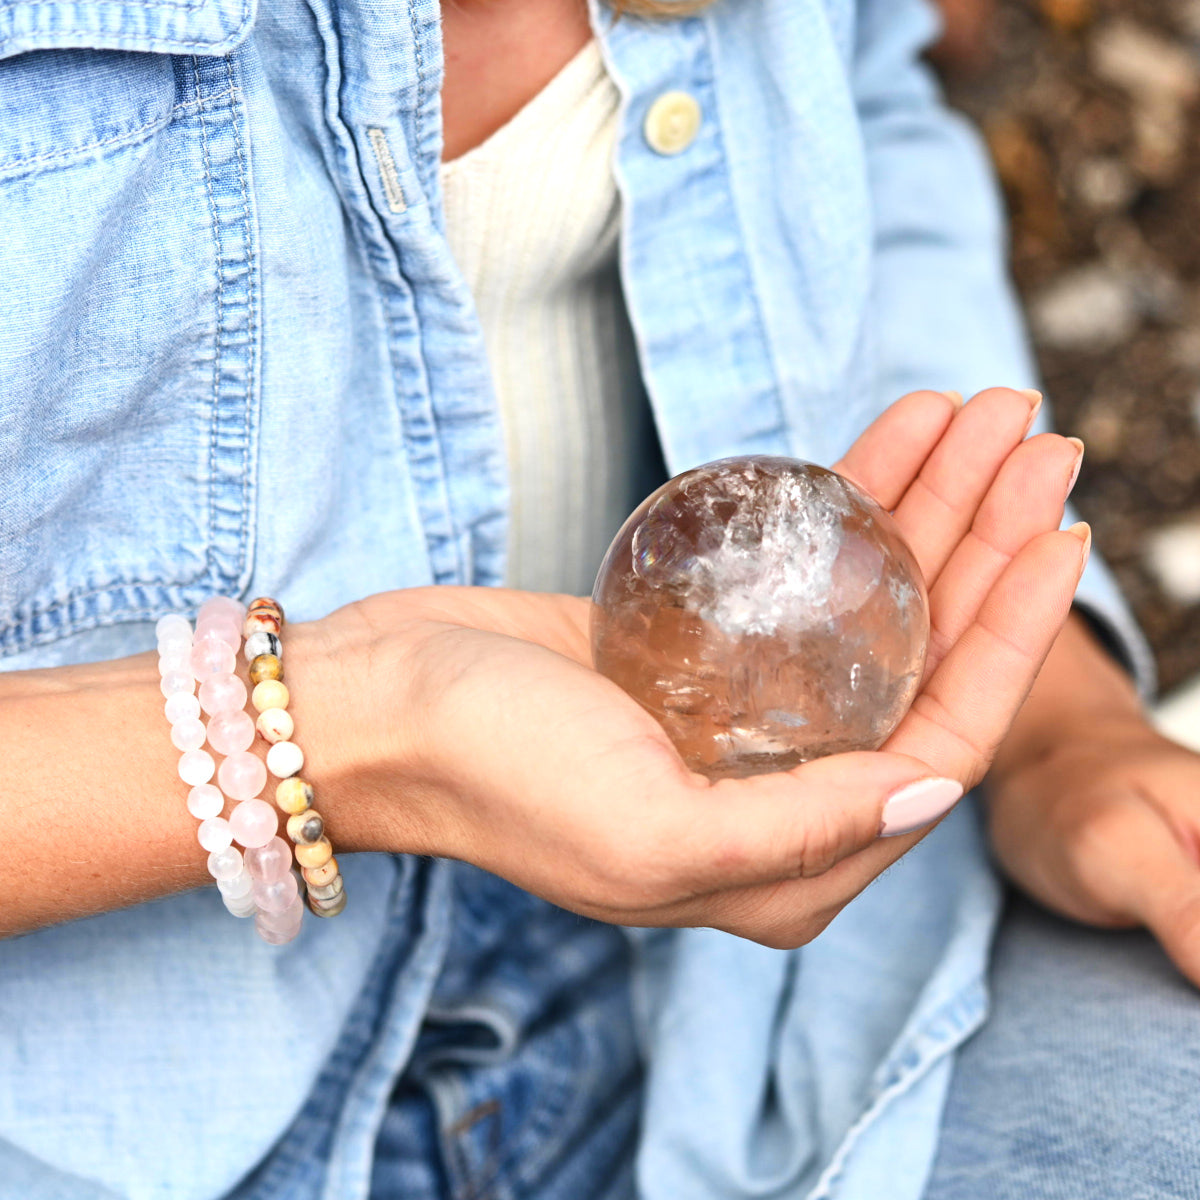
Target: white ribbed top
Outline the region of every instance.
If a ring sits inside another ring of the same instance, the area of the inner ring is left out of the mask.
[[[476,300],[505,429],[512,493],[507,583],[522,589],[590,594],[595,572],[613,534],[640,499],[635,467],[642,404],[632,338],[616,269],[620,203],[611,171],[619,96],[593,40],[515,117],[482,144],[442,167],[448,243]]]

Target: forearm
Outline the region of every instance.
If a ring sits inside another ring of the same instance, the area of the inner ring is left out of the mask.
[[[0,675],[0,749],[6,769],[0,807],[10,861],[21,863],[20,875],[11,881],[0,921],[0,934],[14,934],[50,923],[139,902],[204,883],[206,857],[185,806],[186,788],[175,770],[179,755],[170,742],[154,653],[111,662]]]
[[[1043,756],[1072,737],[1085,731],[1090,737],[1107,728],[1117,737],[1122,731],[1144,726],[1144,714],[1134,683],[1096,639],[1082,616],[1072,612],[992,763],[991,777],[1001,778]]]
[[[5,766],[0,805],[6,858],[13,866],[0,919],[0,936],[9,936],[45,925],[139,903],[211,882],[206,869],[207,852],[197,843],[197,822],[186,809],[187,786],[177,774],[179,752],[171,743],[154,653],[109,662],[0,674],[0,759]],[[339,820],[351,791],[347,738],[355,726],[336,687],[342,672],[329,670],[324,639],[316,624],[288,628],[287,667],[298,740],[308,757],[304,776],[319,781],[318,802],[339,852],[359,848],[370,824],[356,802],[354,820]],[[268,779],[264,797],[273,802],[274,780]]]

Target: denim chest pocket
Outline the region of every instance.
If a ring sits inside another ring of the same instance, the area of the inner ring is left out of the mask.
[[[248,29],[251,14],[236,0],[200,0],[196,3],[34,3],[0,6],[0,656],[79,631],[195,606],[208,594],[240,590],[250,571],[260,326],[250,155],[236,55],[223,55]]]

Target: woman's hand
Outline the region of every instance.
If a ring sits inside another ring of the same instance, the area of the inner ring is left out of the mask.
[[[878,837],[932,819],[906,798],[888,808],[888,799],[914,782],[944,776],[968,788],[982,778],[1066,616],[1087,551],[1087,530],[1055,532],[1082,451],[1078,443],[1047,434],[1023,442],[1036,406],[1033,394],[991,388],[964,408],[940,393],[914,392],[886,411],[837,465],[894,513],[929,582],[933,633],[927,677],[914,706],[882,751],[826,757],[783,773],[712,783],[686,769],[654,719],[590,665],[587,600],[487,589],[422,589],[378,595],[304,628],[289,668],[306,672],[293,694],[335,696],[333,725],[306,736],[312,775],[333,798],[330,828],[341,845],[464,858],[576,912],[624,924],[715,926],[776,947],[801,945],[817,934],[854,896],[921,836]]]
[[[1060,637],[1028,703],[996,761],[988,788],[989,822],[994,848],[1008,874],[1036,899],[1068,917],[1103,927],[1148,926],[1183,973],[1200,986],[1200,756],[1157,734],[1145,720],[1131,683],[1097,644],[1081,619],[1073,617]]]

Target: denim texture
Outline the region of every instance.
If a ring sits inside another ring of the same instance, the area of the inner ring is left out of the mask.
[[[20,0],[0,7],[0,665],[16,669],[117,656],[153,646],[153,619],[218,593],[276,593],[298,621],[378,590],[433,583],[497,584],[503,577],[506,489],[503,442],[472,301],[445,244],[439,195],[441,46],[436,0],[277,0]],[[511,1049],[493,1063],[438,1059],[438,1007],[495,929],[470,931],[471,893],[494,885],[452,864],[363,855],[343,863],[351,903],[336,923],[312,922],[290,947],[267,947],[230,919],[211,888],[0,944],[0,1197],[208,1200],[224,1195],[360,1200],[414,1163],[408,1126],[501,1097],[501,1115],[542,1129],[533,1094],[571,1073],[582,1106],[547,1115],[543,1144],[567,1146],[538,1179],[496,1185],[566,1200],[580,1172],[621,1186],[628,1159],[627,1037],[634,1031],[645,1071],[633,1168],[644,1200],[824,1197],[915,1200],[929,1171],[953,1050],[985,1014],[984,968],[998,892],[966,807],[845,911],[812,947],[781,954],[710,931],[629,932],[632,1016],[617,1001],[615,941],[536,902],[524,910],[522,937],[501,942],[527,994],[515,1015],[483,985],[457,1036],[508,1028]],[[975,136],[943,107],[919,56],[935,25],[920,0],[721,0],[701,15],[662,23],[591,13],[607,64],[623,95],[615,169],[623,200],[622,274],[644,382],[669,470],[740,452],[783,452],[831,463],[883,405],[907,389],[1035,382],[1006,280],[997,199]],[[656,155],[641,133],[651,103],[674,88],[694,94],[703,114],[696,140],[678,156]],[[1091,564],[1080,594],[1144,669],[1148,657],[1101,565]],[[485,1173],[489,1120],[465,1128],[461,1179]],[[539,1018],[573,983],[590,999]],[[490,909],[499,929],[525,901],[512,894]],[[612,1078],[594,1070],[605,1045],[622,1065]]]
[[[994,1015],[960,1052],[947,1100],[942,1139],[925,1200],[1194,1200],[1200,1197],[1200,1098],[1195,1085],[1200,1066],[1200,1011],[1195,993],[1148,932],[1083,929],[1014,894],[999,928],[991,972]]]

